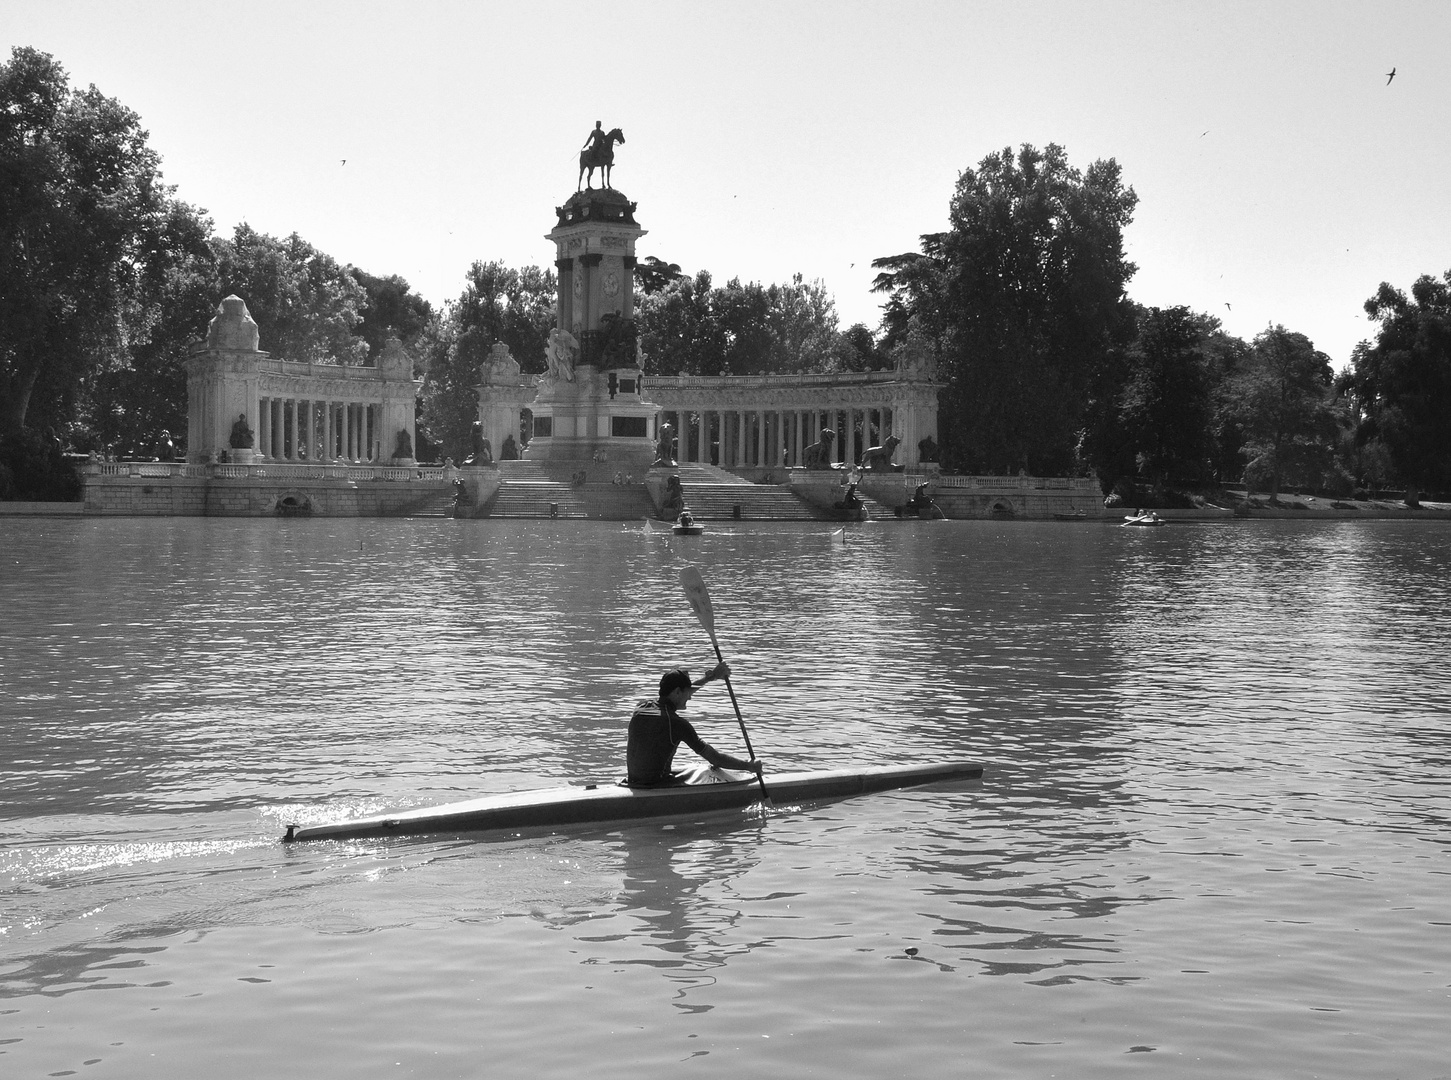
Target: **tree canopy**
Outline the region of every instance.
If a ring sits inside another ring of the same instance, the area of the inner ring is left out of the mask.
[[[1360,408],[1358,439],[1362,446],[1382,445],[1409,488],[1451,491],[1451,344],[1451,270],[1439,280],[1424,274],[1413,284],[1410,297],[1385,282],[1364,305],[1366,313],[1380,324],[1376,344],[1356,350],[1348,377]],[[1407,493],[1411,502],[1417,499],[1414,490]]]
[[[1095,161],[1084,173],[1070,166],[1064,149],[1052,143],[1042,151],[1028,145],[988,156],[959,176],[949,207],[949,230],[922,236],[921,251],[878,259],[875,289],[888,295],[883,324],[888,349],[905,337],[911,319],[937,342],[945,386],[940,396],[939,431],[944,465],[960,471],[1063,473],[1075,469],[1075,453],[1096,372],[1133,336],[1133,318],[1125,289],[1136,268],[1124,256],[1123,235],[1138,200],[1113,159]]]
[[[190,228],[176,228],[178,210],[136,114],[94,88],[71,90],[65,70],[49,55],[30,48],[14,48],[9,63],[0,66],[0,433],[20,431],[33,419],[53,431],[65,428],[82,390],[97,373],[128,363],[135,344],[147,341],[158,317],[154,292],[169,263],[195,249],[199,239]]]
[[[476,261],[469,270],[464,290],[422,340],[421,350],[426,368],[421,427],[424,437],[456,460],[462,460],[470,445],[470,428],[477,415],[480,368],[496,342],[505,343],[524,373],[541,373],[546,369],[545,347],[550,329],[554,326],[557,279],[553,271],[533,266],[516,269],[497,261]]]
[[[730,375],[830,372],[866,362],[860,333],[849,339],[840,332],[834,303],[820,280],[808,282],[798,273],[788,283],[765,285],[733,278],[723,286],[715,286],[709,271],[699,271],[693,278],[682,275],[670,276],[657,287],[647,289],[637,305],[636,314],[646,371],[651,374]]]

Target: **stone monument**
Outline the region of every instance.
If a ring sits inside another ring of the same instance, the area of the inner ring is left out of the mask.
[[[642,398],[634,308],[636,241],[646,233],[634,219],[635,204],[609,184],[614,142],[624,142],[617,129],[606,133],[598,122],[581,157],[582,177],[591,164],[602,169],[606,187],[580,189],[556,210],[556,224],[547,237],[555,243],[558,286],[555,326],[547,350],[548,370],[540,380],[532,406],[533,430],[526,456],[540,461],[611,461],[645,470],[655,456],[658,408]],[[586,163],[586,155],[600,155],[602,146],[610,153]]]

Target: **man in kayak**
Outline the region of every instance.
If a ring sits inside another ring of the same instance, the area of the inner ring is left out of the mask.
[[[679,715],[699,687],[729,675],[729,666],[722,662],[694,683],[684,668],[674,668],[664,674],[660,681],[658,699],[640,702],[629,722],[627,746],[627,785],[634,787],[670,786],[688,782],[695,770],[673,771],[671,767],[676,750],[682,741],[712,766],[760,774],[763,765],[760,759],[747,761],[716,750],[700,738],[691,724]]]

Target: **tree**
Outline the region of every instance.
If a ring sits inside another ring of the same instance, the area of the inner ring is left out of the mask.
[[[1245,471],[1245,484],[1268,487],[1272,502],[1276,501],[1282,482],[1318,485],[1332,465],[1338,431],[1332,386],[1333,373],[1328,356],[1316,350],[1306,336],[1275,325],[1257,336],[1245,365],[1232,377],[1232,393],[1246,438],[1245,453],[1250,459]]]
[[[353,331],[367,343],[370,361],[375,362],[390,337],[397,337],[406,350],[412,350],[433,318],[432,306],[423,298],[413,293],[408,282],[396,274],[382,279],[355,267],[349,266],[346,271],[364,291],[365,297],[361,321]]]
[[[368,359],[368,343],[355,333],[362,324],[367,292],[351,272],[294,233],[283,240],[258,232],[245,223],[236,226],[232,238],[213,241],[222,293],[242,296],[259,328],[260,347],[274,356],[293,362],[360,365]]]
[[[636,264],[634,271],[636,285],[641,296],[649,296],[664,290],[673,282],[686,279],[679,264],[665,262],[654,256],[647,256],[644,260]]]
[[[0,434],[20,432],[33,418],[49,430],[62,430],[69,423],[88,379],[109,366],[124,366],[135,343],[146,338],[150,315],[146,291],[166,242],[172,189],[161,182],[159,163],[136,114],[94,88],[72,91],[65,70],[50,56],[30,48],[14,48],[10,63],[0,66]]]
[[[1050,144],[1043,152],[1025,144],[1015,157],[1010,147],[960,174],[949,208],[949,231],[922,236],[922,251],[875,260],[875,290],[889,294],[883,321],[884,343],[889,349],[905,335],[910,319],[938,341],[945,387],[940,397],[939,428],[944,465],[957,470],[1063,472],[1072,468],[1095,374],[1132,335],[1132,312],[1124,290],[1136,268],[1124,256],[1122,236],[1138,200],[1113,159],[1095,161],[1083,174],[1069,165],[1062,147]]]
[[[648,374],[731,375],[838,371],[851,353],[838,328],[834,302],[819,279],[808,283],[798,273],[787,283],[767,286],[734,278],[722,287],[714,287],[709,273],[701,270],[694,279],[679,278],[642,298],[636,314]]]
[[[1413,285],[1411,299],[1385,282],[1364,306],[1368,315],[1380,324],[1375,346],[1358,348],[1352,360],[1351,381],[1358,403],[1357,442],[1363,446],[1382,445],[1407,488],[1407,501],[1416,504],[1421,489],[1451,490],[1451,360],[1451,270],[1440,280],[1424,274]]]
[[[544,347],[555,322],[557,280],[553,271],[533,266],[515,270],[498,261],[474,262],[468,273],[465,289],[434,327],[426,332],[419,346],[427,365],[421,424],[425,437],[442,447],[445,454],[461,461],[470,446],[470,427],[477,417],[480,368],[496,342],[504,342],[525,373],[542,373],[546,368]]]
[[[1126,377],[1118,398],[1117,421],[1127,453],[1131,455],[1135,473],[1160,489],[1171,479],[1202,480],[1209,452],[1211,408],[1210,389],[1203,351],[1205,328],[1203,321],[1184,306],[1167,309],[1140,309],[1137,336],[1126,352]]]

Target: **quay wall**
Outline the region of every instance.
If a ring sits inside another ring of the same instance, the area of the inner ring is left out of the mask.
[[[85,468],[84,514],[104,516],[232,516],[245,517],[303,515],[347,517],[402,516],[439,504],[453,492],[452,480],[443,469],[305,465],[221,465],[157,463],[92,464]]]

